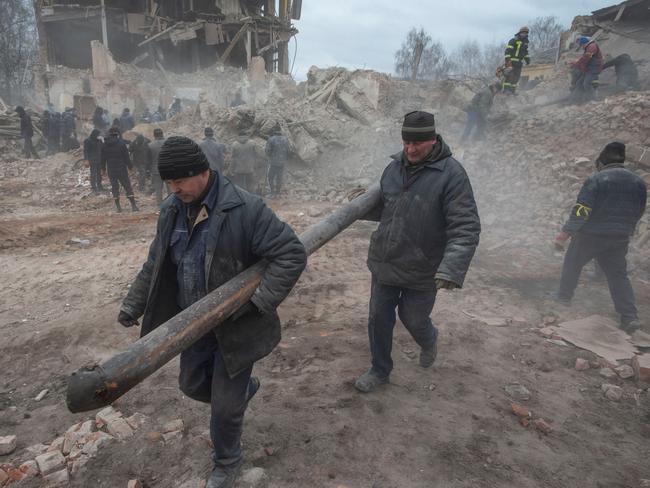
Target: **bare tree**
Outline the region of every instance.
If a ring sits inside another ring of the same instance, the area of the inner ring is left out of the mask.
[[[0,90],[7,101],[13,102],[15,88],[24,82],[28,73],[29,63],[33,60],[36,50],[36,33],[33,7],[28,0],[1,0],[2,10],[0,17]]]
[[[501,64],[503,56],[503,47],[498,44],[486,44],[482,46],[475,40],[471,39],[465,41],[453,51],[454,65],[452,71],[455,76],[462,78],[474,78],[488,81],[493,78],[497,67]]]
[[[437,79],[444,78],[450,70],[451,64],[443,46],[440,42],[434,42],[430,36],[422,28],[418,31],[416,28],[412,28],[407,35],[407,39],[403,42],[401,47],[395,54],[395,71],[398,76],[402,78],[410,78],[411,80],[422,79]]]
[[[530,32],[529,35],[529,44],[531,56],[539,55],[553,50],[558,47],[560,35],[565,29],[559,22],[557,17],[553,16],[547,16],[545,17],[537,17],[529,23]]]

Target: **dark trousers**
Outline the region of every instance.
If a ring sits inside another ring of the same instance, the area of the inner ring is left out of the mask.
[[[108,168],[108,174],[111,185],[111,192],[115,200],[119,199],[120,193],[119,191],[120,183],[125,190],[127,198],[132,198],[134,195],[126,165],[118,168]]]
[[[271,193],[279,193],[282,188],[284,166],[278,165],[270,165],[268,169],[267,178]]]
[[[181,353],[179,382],[180,388],[188,397],[211,405],[211,420],[210,424],[211,438],[214,448],[214,460],[216,464],[228,465],[241,459],[241,438],[244,416],[248,403],[254,393],[251,379],[252,366],[232,378],[228,375],[217,339],[211,331]]]
[[[148,172],[146,167],[142,166],[136,166],[138,183],[138,187],[139,191],[143,192],[145,191],[147,175]]]
[[[29,158],[33,156],[36,160],[40,158],[33,145],[31,137],[25,137],[24,140],[24,154],[25,158]]]
[[[102,186],[101,163],[98,161],[94,161],[90,160],[90,178],[91,188],[94,190],[101,190]]]
[[[505,76],[505,79],[503,83],[503,90],[507,92],[514,93],[516,89],[521,76],[522,66],[521,62],[513,62],[512,67]]]
[[[396,318],[396,308],[402,322],[418,345],[422,348],[431,348],[437,339],[437,330],[430,319],[430,315],[434,305],[437,291],[421,291],[380,284],[373,275],[371,287],[371,294],[369,308],[368,333],[372,358],[372,370],[382,377],[388,377],[393,367],[393,362],[391,357],[393,334]]]
[[[616,310],[620,315],[623,324],[637,318],[634,294],[628,275],[626,257],[628,251],[629,239],[625,237],[614,237],[578,234],[571,241],[565,256],[560,285],[559,296],[565,299],[571,299],[577,286],[582,269],[590,260],[595,259],[607,278],[610,292]]]
[[[571,73],[571,101],[578,103],[594,100],[596,97],[596,93],[599,83],[599,73],[589,69],[585,72],[583,72],[578,69],[573,69]]]
[[[474,135],[474,139],[482,139],[484,132],[486,124],[486,119],[474,110],[468,110],[467,115],[467,119],[464,131],[462,135],[461,140],[463,141],[467,140],[471,133],[474,128],[476,129]]]

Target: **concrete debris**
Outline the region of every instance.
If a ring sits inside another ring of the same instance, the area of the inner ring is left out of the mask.
[[[608,367],[604,367],[599,370],[600,377],[601,376],[605,378],[616,378],[617,376],[616,372],[612,369]]]
[[[533,420],[533,424],[538,431],[546,435],[550,434],[552,430],[552,428],[548,422],[541,418],[540,418]]]
[[[614,370],[618,376],[622,379],[626,379],[631,378],[634,376],[634,371],[632,367],[628,365],[622,365],[620,366],[615,368]]]
[[[511,406],[512,411],[518,418],[521,425],[525,427],[528,427],[532,413],[527,407],[516,403],[512,403]]]
[[[34,460],[30,460],[25,462],[19,466],[20,471],[24,474],[26,478],[34,477],[40,474],[37,462]]]
[[[124,440],[124,439],[133,435],[133,430],[130,426],[128,422],[123,418],[114,418],[107,423],[107,429],[108,433],[120,440]]]
[[[575,364],[575,369],[579,371],[584,371],[590,369],[590,362],[587,360],[581,358],[577,358]]]
[[[530,392],[527,388],[522,385],[518,384],[509,384],[504,387],[505,392],[514,400],[520,401],[525,400],[529,400],[531,396]]]
[[[267,488],[269,481],[269,477],[264,469],[259,467],[254,467],[243,472],[239,480],[239,486],[242,488]]]
[[[122,414],[114,409],[111,405],[97,412],[97,413],[95,418],[98,424],[102,424],[104,425],[108,424],[111,420],[122,417]]]
[[[53,451],[37,456],[35,460],[42,475],[45,476],[49,474],[57,471],[66,466],[66,459],[59,450]]]
[[[643,355],[637,355],[632,358],[632,366],[635,373],[635,379],[640,382],[650,384],[650,354],[645,354]]]
[[[127,485],[127,488],[143,488],[143,486],[141,482],[139,480],[135,479],[136,480],[130,480]]]
[[[606,384],[601,385],[601,389],[603,393],[606,398],[612,401],[618,401],[622,398],[623,394],[623,389],[616,385]]]
[[[184,428],[184,424],[182,419],[175,419],[164,424],[161,430],[161,433],[165,434],[166,433],[177,431],[182,431]]]
[[[44,389],[35,397],[35,401],[40,401],[47,395],[49,391],[48,389]]]
[[[17,442],[17,436],[15,435],[6,436],[0,437],[0,455],[7,455],[12,453],[15,451]]]
[[[44,482],[47,487],[58,487],[67,486],[69,483],[69,476],[67,468],[58,471],[50,474],[44,477]]]

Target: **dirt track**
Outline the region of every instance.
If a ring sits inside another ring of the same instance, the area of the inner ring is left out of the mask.
[[[438,360],[432,370],[422,370],[417,364],[418,348],[398,323],[393,354],[396,366],[389,385],[374,394],[359,395],[351,384],[369,364],[366,323],[370,276],[364,263],[373,223],[358,223],[311,257],[306,272],[280,311],[284,324],[281,346],[254,368],[263,385],[248,412],[243,439],[246,465],[266,468],[272,487],[422,488],[427,487],[638,487],[640,479],[650,478],[650,399],[629,380],[605,380],[594,370],[579,372],[573,368],[576,356],[596,360],[590,353],[549,343],[537,332],[552,315],[561,320],[596,313],[614,317],[605,283],[583,283],[572,308],[561,308],[544,300],[544,294],[555,286],[561,262],[542,242],[535,249],[501,241],[507,228],[485,225],[482,243],[463,291],[440,294],[432,317],[441,330]],[[3,272],[0,312],[0,367],[4,374],[0,394],[0,435],[17,434],[18,450],[0,461],[30,459],[26,446],[51,442],[77,421],[93,417],[94,412],[74,416],[64,407],[65,378],[81,365],[110,357],[136,338],[138,331],[122,329],[115,321],[120,301],[143,261],[155,228],[155,210],[148,196],[139,195],[143,212],[113,214],[107,197],[87,196],[87,189],[67,187],[72,199],[62,209],[48,205],[47,184],[32,183],[30,196],[20,196],[19,179],[5,178],[0,203],[6,212],[0,221],[0,266]],[[178,361],[174,361],[115,403],[127,415],[141,411],[148,419],[132,439],[102,447],[81,471],[71,476],[71,487],[125,487],[129,479],[140,478],[147,487],[174,487],[204,477],[210,469],[209,448],[205,438],[209,413],[205,406],[185,398],[177,388]],[[553,427],[548,436],[518,423],[504,386],[517,383],[527,387],[532,397],[524,404]],[[327,203],[299,204],[281,200],[270,204],[299,231],[318,219],[307,216],[306,206],[327,212],[335,206]],[[165,422],[180,417],[186,422],[183,438],[164,444],[147,438]],[[643,319],[650,319],[650,288],[645,281],[633,279]],[[618,404],[604,398],[600,386],[607,382],[619,383],[626,392]],[[480,321],[487,316],[513,319],[501,328]],[[69,242],[73,237],[91,240],[88,247]],[[45,387],[51,391],[41,402],[33,399]],[[41,486],[37,480],[20,486]]]

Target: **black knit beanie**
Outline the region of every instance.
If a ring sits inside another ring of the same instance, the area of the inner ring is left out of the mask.
[[[625,155],[626,147],[624,143],[618,142],[611,142],[604,147],[597,159],[600,163],[604,165],[615,164],[623,164],[625,160]]]
[[[160,176],[162,180],[170,180],[191,177],[200,174],[209,169],[209,165],[205,155],[198,145],[189,138],[180,136],[174,136],[167,139],[161,148],[158,159],[158,167]]]
[[[436,138],[435,123],[434,115],[430,113],[422,111],[416,111],[408,113],[405,117],[402,128],[402,140],[408,142],[418,142],[434,140]]]

